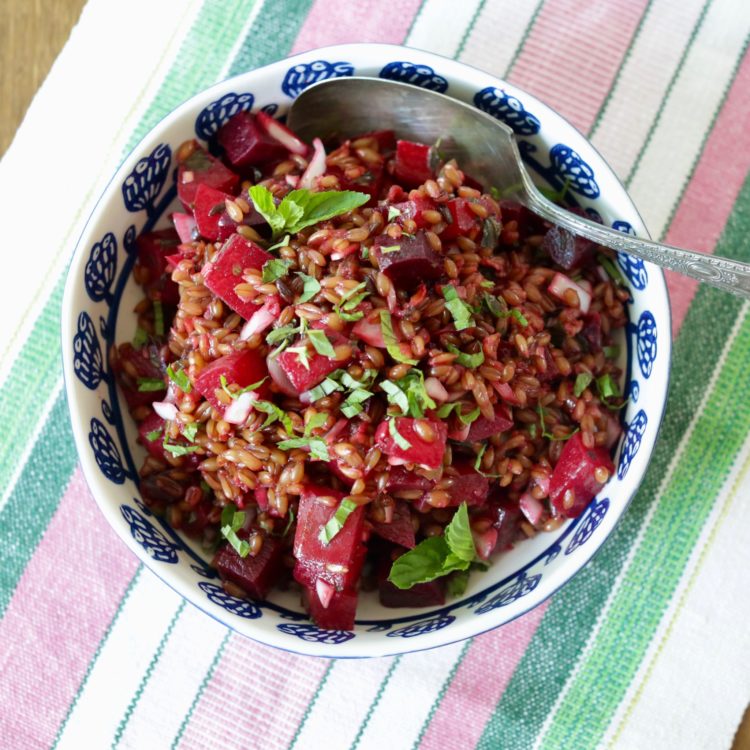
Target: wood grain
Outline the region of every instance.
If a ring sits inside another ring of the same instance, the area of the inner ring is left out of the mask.
[[[71,30],[81,13],[86,0],[0,0],[0,156],[6,151],[34,95],[46,76],[52,64],[70,35]],[[750,707],[737,733],[732,750],[750,750]]]
[[[0,0],[0,156],[6,151],[34,95],[46,76],[54,60],[61,50],[82,10],[86,0]]]

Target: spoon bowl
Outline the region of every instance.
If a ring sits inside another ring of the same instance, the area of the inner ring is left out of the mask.
[[[600,245],[640,258],[745,298],[750,298],[750,264],[675,247],[623,233],[567,211],[546,198],[535,186],[524,165],[513,130],[497,119],[456,99],[402,82],[364,77],[346,77],[326,80],[309,87],[297,97],[288,114],[288,125],[306,141],[316,137],[348,137],[383,129],[395,130],[399,137],[424,143],[440,143],[441,158],[455,158],[465,171],[481,179],[505,198],[515,200],[550,222]]]

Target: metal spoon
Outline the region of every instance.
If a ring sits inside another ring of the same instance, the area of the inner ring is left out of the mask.
[[[501,191],[503,195],[519,202],[545,219],[593,242],[632,255],[743,297],[750,298],[750,265],[729,259],[682,249],[622,233],[569,212],[545,198],[534,185],[524,165],[512,130],[501,122],[471,106],[441,94],[398,82],[362,77],[347,77],[323,81],[308,88],[297,97],[288,114],[287,124],[304,140],[333,136],[350,137],[377,130],[392,129],[402,138],[430,144],[442,139],[440,149],[449,158],[455,157],[462,169]]]

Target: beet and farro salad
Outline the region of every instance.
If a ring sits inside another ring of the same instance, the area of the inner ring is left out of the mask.
[[[434,146],[399,140],[388,130],[340,142],[306,144],[268,115],[237,114],[218,131],[210,150],[191,140],[179,148],[177,186],[184,211],[171,215],[173,227],[140,235],[134,276],[146,294],[136,308],[138,327],[135,339],[112,352],[112,364],[147,453],[139,475],[144,503],[206,548],[229,594],[265,599],[273,587],[297,587],[312,618],[322,628],[352,629],[359,590],[377,590],[383,606],[435,606],[464,591],[471,570],[484,568],[492,553],[580,514],[614,471],[610,454],[620,433],[616,333],[625,325],[628,294],[610,257],[591,243],[550,225],[465,173]]]

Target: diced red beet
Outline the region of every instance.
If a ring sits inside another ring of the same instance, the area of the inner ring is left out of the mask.
[[[564,516],[572,518],[579,515],[604,485],[595,478],[595,471],[600,468],[606,470],[609,477],[614,471],[614,466],[608,452],[603,448],[586,449],[579,431],[567,440],[552,474],[550,485],[550,500],[557,512]],[[572,498],[568,495],[566,504],[566,495],[570,490]]]
[[[471,209],[471,205],[468,200],[461,198],[456,198],[448,201],[446,206],[451,218],[451,222],[447,225],[440,235],[442,239],[455,239],[460,236],[468,236],[471,238],[478,233],[480,225],[479,217]]]
[[[397,287],[411,288],[427,280],[436,280],[442,275],[444,267],[443,258],[433,250],[423,230],[419,230],[413,237],[403,236],[397,241],[387,235],[381,235],[375,238],[371,251],[378,263],[380,271],[392,280]]]
[[[591,312],[583,317],[584,322],[584,326],[580,334],[587,342],[592,352],[597,352],[601,351],[603,334],[601,324],[601,314],[598,312]]]
[[[491,526],[483,531],[477,531],[472,528],[472,535],[477,555],[482,560],[488,560],[491,555],[496,548],[498,543],[499,535],[498,530]]]
[[[355,323],[351,334],[356,338],[371,346],[379,348],[386,348],[386,344],[383,336],[380,315],[378,310],[373,310]]]
[[[495,415],[494,419],[488,419],[483,416],[478,417],[471,425],[466,439],[470,442],[480,441],[499,434],[512,428],[514,423],[509,410],[507,406],[502,403],[495,404]]]
[[[200,185],[196,190],[194,202],[194,216],[199,234],[210,241],[216,241],[219,237],[219,221],[222,214],[225,210],[225,201],[233,196],[205,185]]]
[[[266,132],[258,123],[255,117],[250,112],[240,112],[234,116],[218,130],[217,137],[219,143],[222,147],[229,162],[236,168],[241,171],[253,166],[284,158],[287,152],[286,148]]]
[[[169,228],[145,233],[139,236],[136,241],[138,252],[138,261],[142,271],[147,271],[148,275],[141,283],[147,291],[153,292],[158,299],[167,304],[176,305],[179,301],[179,291],[177,285],[166,271],[168,262],[166,257],[174,252],[176,247],[180,244],[180,238],[173,228]]]
[[[387,580],[392,564],[392,555],[386,553],[381,556],[376,570],[380,602],[383,606],[391,608],[415,608],[431,606],[442,606],[445,602],[445,577],[438,578],[432,581],[416,584],[408,589],[400,589]]]
[[[226,193],[234,194],[239,184],[239,176],[226,167],[222,161],[212,156],[201,146],[194,141],[194,148],[190,154],[179,166],[177,180],[178,196],[186,211],[192,211],[196,191],[199,185],[203,184]]]
[[[118,347],[117,358],[114,368],[117,373],[120,384],[128,406],[132,410],[140,406],[148,405],[163,398],[167,388],[166,383],[164,389],[156,391],[138,391],[140,379],[156,380],[165,378],[166,366],[161,355],[160,347],[152,342],[136,350],[129,342]],[[137,374],[135,378],[131,377],[124,368],[126,361]]]
[[[434,487],[435,482],[412,471],[410,471],[403,466],[396,465],[390,468],[388,479],[384,490],[389,493],[417,490],[428,491]]]
[[[430,166],[430,146],[405,140],[398,140],[396,147],[396,153],[394,169],[394,175],[397,180],[411,187],[418,187],[427,180],[433,178],[433,172]]]
[[[306,366],[300,356],[299,352],[287,350],[278,355],[277,361],[290,383],[297,389],[297,393],[301,393],[310,389],[319,383],[332,372],[347,365],[350,360],[339,360],[322,355],[313,349],[308,351]],[[334,347],[348,342],[344,336],[330,330],[326,336]],[[295,343],[294,348],[305,344],[305,339],[300,339]]]
[[[387,219],[390,206],[401,212],[396,218],[397,222],[402,223],[406,220],[413,220],[419,229],[429,229],[433,225],[425,219],[423,215],[424,211],[431,210],[435,210],[436,206],[434,202],[429,198],[415,193],[412,197],[405,201],[394,203],[384,206],[384,215]]]
[[[503,226],[515,221],[521,234],[535,233],[531,229],[541,225],[542,220],[521,204],[515,201],[505,199],[500,201],[500,205],[502,221]]]
[[[563,227],[553,226],[545,234],[542,247],[556,264],[568,271],[583,267],[593,256],[595,247],[594,243],[583,237],[574,235]]]
[[[334,591],[329,600],[327,606],[324,606],[315,588],[305,588],[303,594],[306,606],[312,620],[318,627],[333,630],[354,630],[355,616],[358,597],[356,591]]]
[[[376,431],[375,435],[376,443],[383,453],[389,456],[389,462],[395,464],[414,463],[428,469],[438,468],[442,463],[446,445],[447,435],[447,428],[443,423],[425,419],[421,420],[432,428],[436,438],[429,443],[416,431],[415,424],[418,420],[406,417],[399,417],[394,419],[396,429],[402,438],[410,444],[408,448],[400,447],[390,432],[388,421],[381,422]]]
[[[488,478],[475,469],[472,463],[465,461],[457,461],[452,465],[458,472],[457,476],[452,477],[453,481],[448,491],[451,498],[450,506],[458,506],[464,501],[470,506],[480,506],[486,503],[489,492],[489,482]]]
[[[493,526],[498,531],[498,536],[496,544],[496,549],[503,550],[509,549],[520,536],[524,536],[520,527],[523,517],[517,502],[513,502],[507,499],[496,499],[491,501],[492,520]]]
[[[348,516],[343,526],[327,545],[319,537],[323,528],[335,513],[344,494],[329,488],[306,484],[300,497],[297,518],[297,527],[294,542],[294,555],[297,561],[294,571],[294,578],[307,587],[314,587],[316,580],[321,579],[333,585],[338,591],[352,589],[358,580],[366,550],[362,540],[364,517],[364,506],[359,506]],[[322,498],[333,499],[333,504],[329,505]]]
[[[381,155],[385,155],[392,152],[396,149],[396,141],[394,131],[390,130],[379,130],[359,136],[358,140],[366,138],[372,138],[378,143],[378,150]]]
[[[277,356],[268,355],[266,362],[269,374],[271,378],[276,386],[278,391],[286,395],[293,396],[297,396],[299,392],[290,381],[278,360]]]
[[[139,441],[146,449],[150,455],[163,460],[167,457],[163,445],[164,435],[163,433],[165,421],[155,412],[151,412],[143,421],[138,424],[138,429]]]
[[[257,599],[264,599],[277,580],[282,567],[283,545],[279,538],[264,534],[262,547],[255,557],[248,555],[243,558],[228,544],[220,549],[213,560],[213,564],[222,579],[234,583],[240,587],[250,596]],[[238,536],[243,536],[241,531]]]
[[[206,365],[197,375],[194,383],[195,389],[205,397],[217,411],[223,414],[228,406],[217,398],[216,391],[221,389],[221,375],[226,378],[227,385],[236,384],[242,388],[260,381],[268,375],[265,360],[256,350],[245,349],[222,357]],[[255,392],[262,398],[266,398],[270,393],[270,387],[267,380]]]
[[[393,517],[391,523],[376,522],[372,521],[373,532],[382,538],[401,546],[410,549],[415,546],[415,536],[408,504],[401,501],[396,501],[393,511]]]
[[[225,302],[235,312],[247,319],[258,309],[259,305],[242,299],[235,291],[235,287],[242,282],[243,269],[252,268],[260,270],[263,266],[272,256],[253,242],[235,233],[224,245],[213,261],[203,267],[202,273],[205,286]]]

